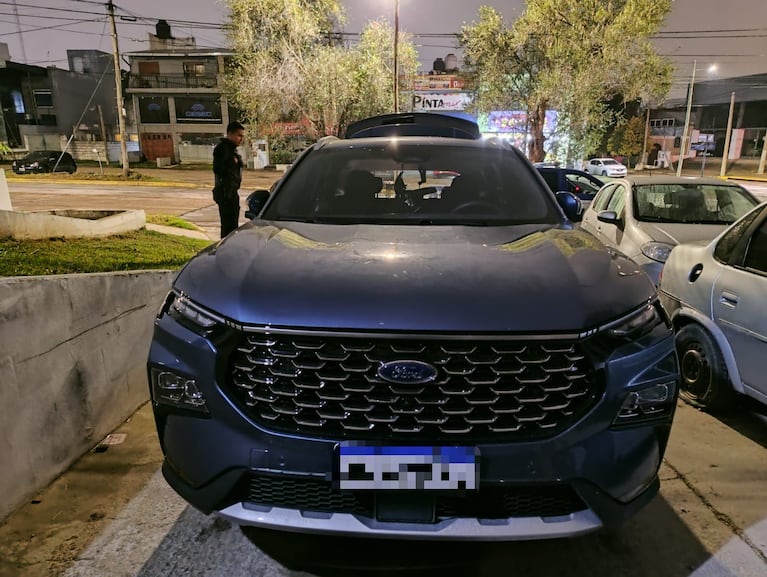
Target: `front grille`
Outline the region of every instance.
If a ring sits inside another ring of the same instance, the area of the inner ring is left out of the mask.
[[[437,518],[471,518],[494,519],[517,517],[554,516],[565,515],[586,509],[586,505],[568,484],[534,487],[485,487],[478,491],[461,494],[434,494]],[[371,492],[338,492],[333,489],[331,483],[317,479],[282,476],[252,475],[246,502],[259,505],[328,513],[349,513],[373,518],[375,514],[375,494]]]
[[[473,342],[442,340],[409,340],[293,335],[245,334],[230,358],[228,379],[224,385],[229,395],[250,418],[267,429],[323,438],[369,440],[417,439],[423,441],[471,442],[538,439],[554,436],[574,423],[592,407],[602,392],[601,380],[585,356],[580,343],[572,341],[497,340]],[[437,372],[436,380],[423,384],[397,384],[385,381],[376,373],[383,362],[416,360],[430,364]]]

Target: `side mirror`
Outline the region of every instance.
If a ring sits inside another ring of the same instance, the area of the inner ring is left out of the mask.
[[[556,193],[556,198],[558,203],[563,210],[568,219],[574,222],[578,222],[582,219],[583,207],[581,200],[571,192],[561,191]]]
[[[247,208],[245,212],[245,217],[251,220],[257,218],[267,201],[270,195],[269,191],[265,190],[256,190],[247,197]]]
[[[615,211],[608,211],[600,211],[597,215],[598,220],[605,223],[610,224],[619,225],[620,221]]]

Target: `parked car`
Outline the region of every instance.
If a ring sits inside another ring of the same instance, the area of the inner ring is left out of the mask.
[[[598,190],[604,185],[603,181],[588,173],[583,171],[542,164],[535,166],[553,192],[566,191],[573,193],[581,200],[584,210],[589,206]]]
[[[586,171],[591,174],[619,178],[627,176],[627,167],[612,158],[595,158],[588,161],[586,165]]]
[[[759,203],[745,188],[733,183],[713,178],[695,178],[655,175],[650,177],[633,177],[610,182],[601,189],[583,216],[581,227],[591,233],[608,246],[618,250],[639,264],[657,285],[660,272],[673,247],[678,243],[696,241],[710,241],[741,216]]]
[[[669,311],[678,330],[676,340],[682,375],[682,398],[696,407],[713,410],[727,408],[737,392],[767,405],[767,381],[764,374],[767,351],[767,308],[764,303],[767,292],[767,203],[749,213],[708,244],[681,244],[673,250],[664,268],[660,288],[660,296],[665,308]]]
[[[248,197],[254,219],[191,260],[178,275],[156,319],[148,363],[149,384],[168,484],[198,509],[238,522],[253,540],[266,528],[289,532],[414,539],[509,540],[573,536],[617,524],[638,512],[659,490],[658,470],[669,434],[678,394],[678,374],[673,335],[653,286],[631,261],[610,251],[567,219],[579,203],[571,193],[552,193],[523,154],[503,140],[473,137],[474,130],[453,130],[452,137],[432,135],[436,115],[411,113],[364,120],[364,138],[353,124],[344,140],[328,136],[304,151],[272,192],[258,191]],[[452,181],[436,195],[428,179],[435,171]],[[444,116],[444,124],[468,121]],[[397,178],[405,170],[415,178]]]
[[[43,150],[32,152],[23,158],[13,161],[12,166],[13,172],[17,174],[38,173],[43,173],[58,172],[64,172],[72,174],[78,169],[75,161],[69,153],[58,151]]]

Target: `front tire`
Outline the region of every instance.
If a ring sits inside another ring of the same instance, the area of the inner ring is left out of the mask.
[[[720,349],[709,333],[699,325],[691,324],[682,328],[678,333],[676,339],[676,347],[680,365],[681,381],[680,395],[685,402],[699,409],[712,412],[725,410],[731,406],[736,394],[731,387],[726,366]]]

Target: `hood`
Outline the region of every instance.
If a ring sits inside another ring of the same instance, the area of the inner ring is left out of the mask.
[[[196,302],[235,321],[246,324],[312,328],[438,332],[570,332],[590,328],[620,316],[653,296],[654,286],[632,261],[606,248],[591,235],[580,230],[525,225],[509,227],[333,225],[261,222],[243,227],[194,258],[177,277],[175,287]]]
[[[728,225],[677,223],[662,223],[638,222],[637,226],[654,241],[667,243],[673,245],[701,241],[710,241],[726,229]]]

